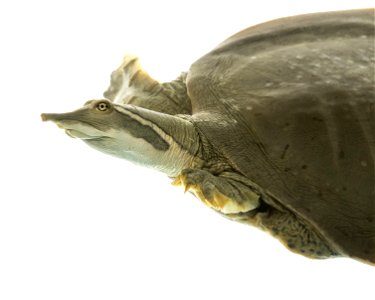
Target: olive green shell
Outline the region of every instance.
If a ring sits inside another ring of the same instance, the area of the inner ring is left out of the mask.
[[[337,249],[343,254],[369,262],[375,263],[375,183],[374,170],[375,142],[374,9],[313,14],[281,19],[249,28],[233,36],[193,64],[188,75],[187,87],[192,103],[193,117],[198,127],[215,148],[225,156],[235,169],[261,187],[270,197],[308,222]]]

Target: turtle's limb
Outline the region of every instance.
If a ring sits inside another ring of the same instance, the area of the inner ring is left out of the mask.
[[[181,185],[210,207],[232,220],[251,225],[259,228],[270,233],[282,242],[287,248],[296,253],[312,258],[326,258],[338,255],[323,238],[319,236],[314,228],[299,218],[293,213],[288,210],[282,209],[275,203],[267,199],[272,205],[265,202],[254,190],[258,188],[250,188],[250,183],[239,175],[234,173],[226,172],[216,176],[207,171],[198,169],[184,169],[176,178],[173,183],[175,185]]]
[[[198,198],[208,206],[224,214],[233,214],[251,211],[259,206],[259,195],[246,185],[245,184],[234,179],[223,176],[216,176],[207,171],[198,169],[184,169],[176,178],[173,183],[175,185],[182,185],[186,191],[190,191]]]
[[[317,232],[315,228],[289,210],[279,210],[263,202],[260,208],[257,209],[254,213],[225,215],[230,218],[230,219],[257,227],[269,233],[275,237],[291,251],[310,258],[321,259],[337,256],[341,255],[332,248],[330,244]]]
[[[104,93],[104,97],[114,102],[124,104],[130,104],[129,101],[135,98],[134,89],[137,90],[141,87],[146,91],[151,91],[159,84],[155,80],[150,77],[140,66],[139,61],[137,57],[132,55],[125,55],[121,64],[117,69],[112,72],[111,77],[110,85]]]
[[[104,93],[104,97],[114,102],[121,104],[131,104],[152,110],[173,115],[178,114],[191,114],[191,105],[189,97],[187,95],[185,80],[187,74],[182,74],[178,79],[168,83],[160,83],[154,79],[145,71],[141,67],[138,58],[130,55],[126,55],[123,60],[122,64],[111,74],[111,78],[110,85]]]

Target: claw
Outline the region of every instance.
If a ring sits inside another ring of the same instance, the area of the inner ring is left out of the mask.
[[[193,185],[188,183],[187,184],[186,180],[183,179],[181,175],[178,176],[173,180],[171,184],[175,186],[182,186],[184,189],[184,193],[188,192],[189,191],[191,186]]]
[[[172,182],[171,184],[174,186],[178,186],[182,185],[182,183],[180,177],[181,176],[177,176]]]
[[[190,190],[190,186],[192,185],[188,184],[185,184],[184,187],[184,193],[188,192]]]

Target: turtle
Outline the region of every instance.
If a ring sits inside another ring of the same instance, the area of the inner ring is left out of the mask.
[[[230,37],[192,64],[189,70],[170,82],[160,83],[143,70],[136,56],[125,56],[120,66],[111,74],[110,85],[101,98],[87,101],[82,108],[66,113],[45,113],[41,115],[43,121],[51,121],[62,127],[69,136],[80,139],[96,150],[161,171],[171,178],[172,183],[192,193],[206,205],[229,219],[258,227],[274,236],[293,252],[311,258],[349,257],[371,265],[375,265],[375,142],[374,9],[355,10],[314,13],[281,18],[250,27]]]

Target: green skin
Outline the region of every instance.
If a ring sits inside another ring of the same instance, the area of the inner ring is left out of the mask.
[[[60,114],[42,114],[42,121],[52,121],[65,130],[69,136],[81,139],[90,146],[102,152],[159,170],[174,179],[173,184],[183,186],[185,190],[191,192],[208,206],[230,219],[251,224],[271,233],[292,251],[313,258],[325,258],[339,255],[339,251],[327,242],[315,229],[282,206],[263,194],[260,188],[248,179],[234,171],[230,163],[217,151],[197,128],[191,115],[191,103],[186,91],[185,73],[173,82],[160,84],[140,68],[137,58],[126,56],[120,67],[112,73],[110,86],[104,95],[107,99],[87,101],[82,108],[72,112]]]

